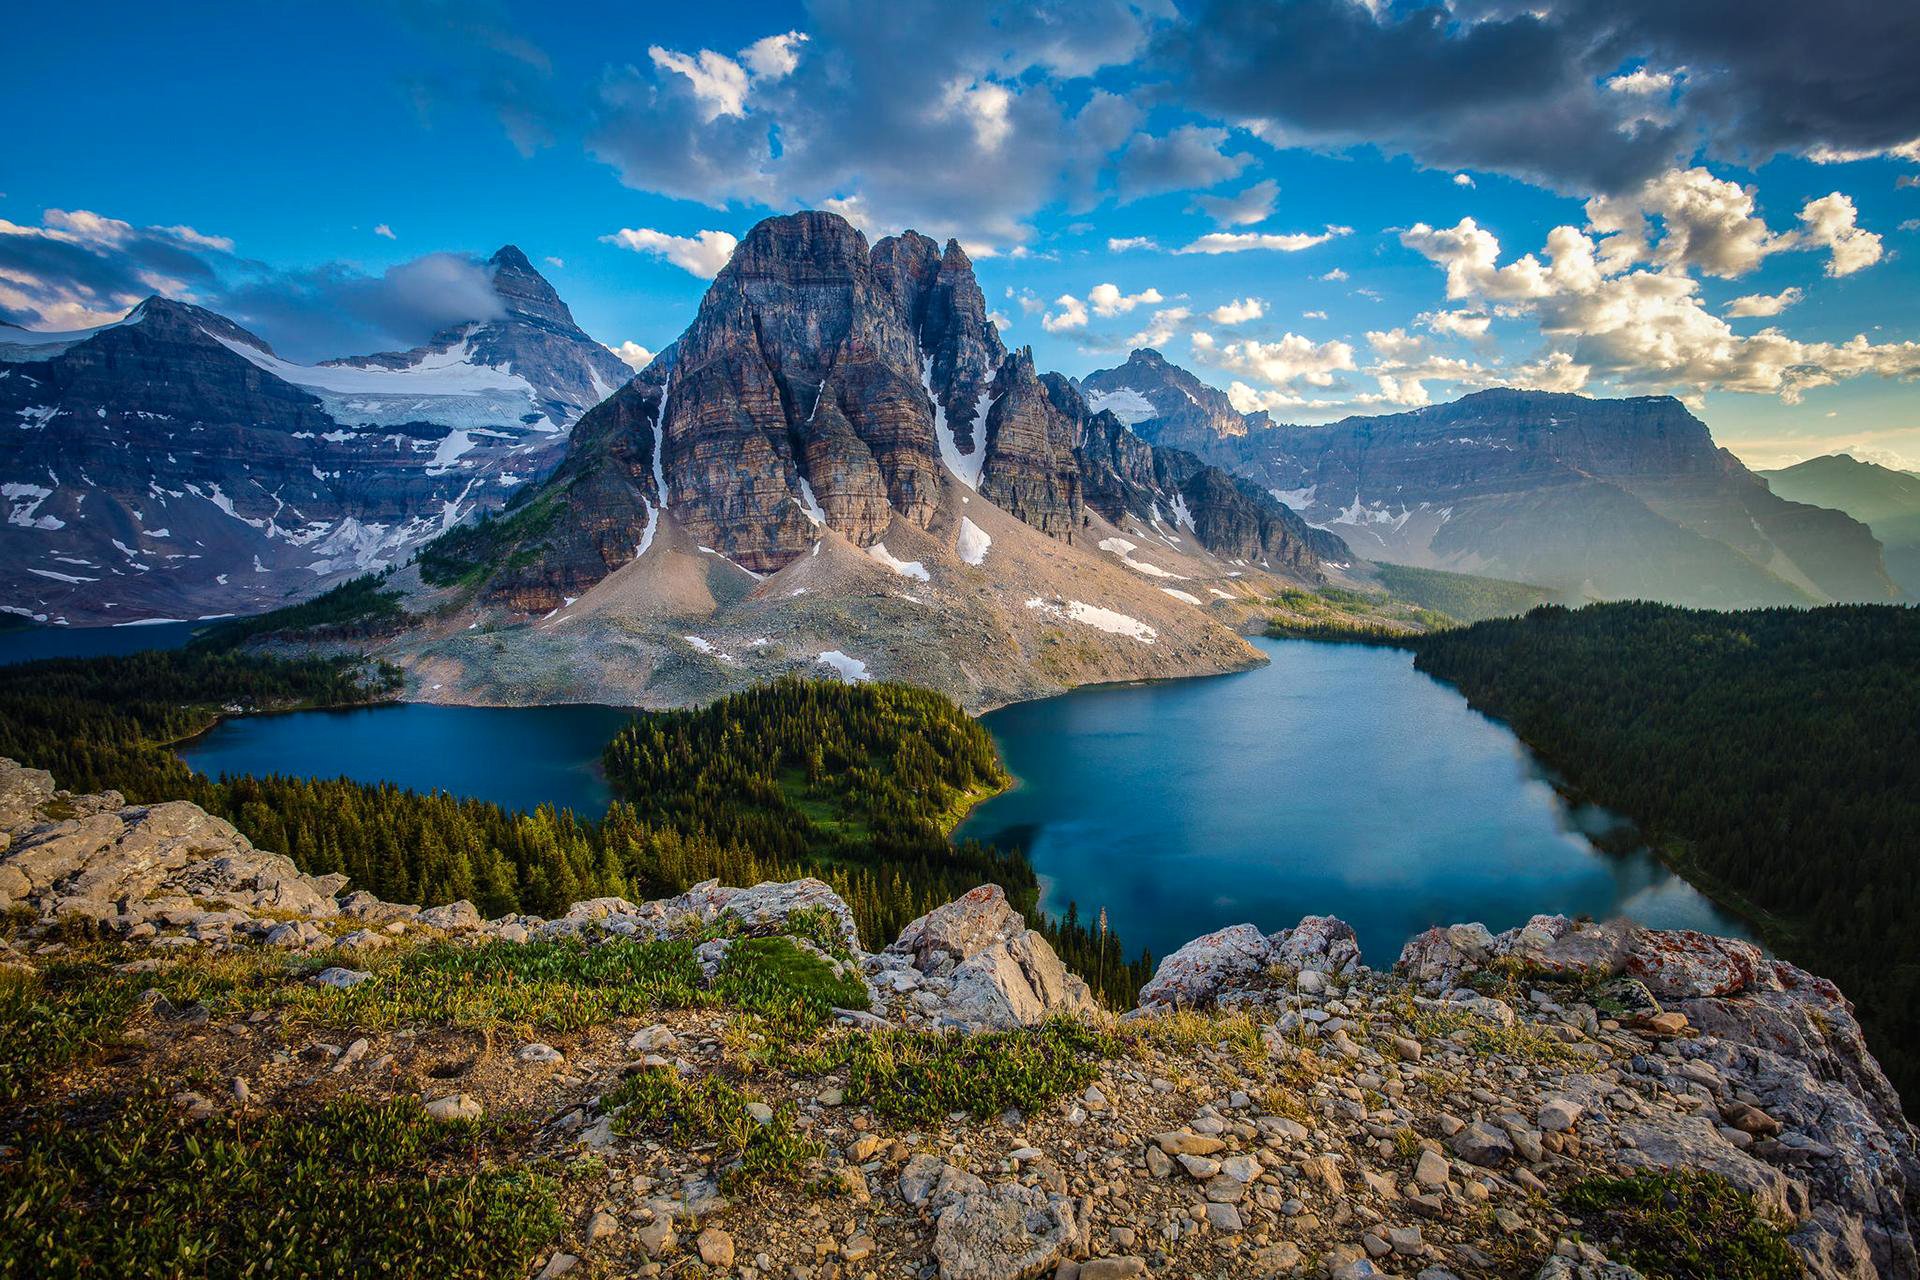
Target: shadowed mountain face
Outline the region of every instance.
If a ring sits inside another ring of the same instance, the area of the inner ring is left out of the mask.
[[[572,422],[630,376],[622,362],[576,327],[565,305],[516,248],[507,247],[491,260],[504,315],[452,328],[413,351],[305,366],[280,359],[265,342],[212,311],[155,297],[115,324],[69,335],[0,328],[0,419],[17,428],[0,435],[0,474],[9,519],[0,529],[0,599],[12,613],[79,624],[254,611],[312,592],[338,579],[402,561],[415,547],[471,513],[499,507],[511,490],[555,465]]]
[[[1883,545],[1888,572],[1909,598],[1920,599],[1920,475],[1837,454],[1813,458],[1788,468],[1759,472],[1775,494],[1790,501],[1837,509],[1868,525]]]
[[[698,544],[757,574],[771,573],[810,553],[828,530],[863,548],[879,543],[896,517],[924,531],[932,527],[947,489],[987,501],[1059,542],[1080,545],[1093,513],[1115,521],[1127,513],[1177,539],[1181,524],[1208,552],[1312,580],[1322,560],[1347,558],[1339,539],[1312,530],[1267,493],[1187,454],[1151,446],[1108,414],[1095,414],[1067,379],[1036,371],[1030,351],[1004,349],[963,249],[910,232],[874,244],[834,213],[807,212],[764,220],[748,234],[708,291],[690,328],[641,377],[582,419],[565,464],[499,528],[451,540],[486,577],[484,598],[530,612],[556,608],[652,546],[664,512]]]
[[[1127,364],[1086,378],[1093,404],[1167,416],[1138,418],[1136,430],[1153,438],[1174,430],[1197,455],[1253,481],[1367,558],[1502,577],[1612,598],[1640,597],[1713,607],[1893,599],[1898,593],[1869,529],[1843,512],[1786,500],[1711,440],[1707,427],[1669,396],[1602,401],[1573,395],[1495,389],[1409,413],[1350,419],[1325,427],[1274,426],[1257,414],[1242,421],[1243,434],[1204,433],[1203,405],[1188,396],[1184,376],[1152,353],[1136,352]]]

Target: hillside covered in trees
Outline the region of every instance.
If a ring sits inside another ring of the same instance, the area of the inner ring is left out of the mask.
[[[259,847],[286,853],[308,873],[340,872],[385,899],[431,904],[469,898],[489,917],[509,913],[556,914],[577,900],[609,895],[638,900],[671,895],[709,877],[736,884],[819,875],[848,900],[869,946],[883,946],[907,921],[983,882],[994,881],[1099,992],[1124,1005],[1151,971],[1146,957],[1127,963],[1115,935],[1037,912],[1038,880],[1024,855],[946,839],[969,804],[1007,784],[990,737],[945,696],[901,686],[784,681],[685,712],[644,713],[607,748],[608,773],[619,799],[599,818],[546,808],[517,814],[492,803],[351,781],[277,776],[209,779],[189,770],[169,746],[211,726],[224,713],[343,705],[391,698],[399,673],[348,659],[283,659],[230,652],[204,642],[186,650],[0,667],[0,754],[52,772],[60,785],[76,791],[118,790],[134,803],[186,798],[229,820]]]
[[[1418,668],[1459,687],[1472,705],[1507,722],[1580,796],[1633,818],[1657,848],[1687,876],[1758,919],[1765,941],[1780,954],[1836,981],[1854,1000],[1887,1072],[1910,1098],[1920,1081],[1920,609],[1883,605],[1715,612],[1625,602],[1570,610],[1555,606],[1414,641]]]

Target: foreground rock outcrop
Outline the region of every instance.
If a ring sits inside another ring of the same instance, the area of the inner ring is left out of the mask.
[[[140,1076],[232,1079],[231,1101],[186,1086],[176,1102],[188,1117],[301,1103],[315,1089],[419,1096],[432,1114],[460,1121],[506,1110],[537,1117],[536,1155],[592,1154],[606,1175],[537,1270],[556,1277],[587,1258],[620,1274],[664,1275],[697,1255],[717,1274],[810,1277],[909,1274],[968,1280],[1049,1275],[1094,1280],[1147,1275],[1601,1279],[1634,1277],[1564,1194],[1583,1178],[1655,1169],[1717,1173],[1781,1223],[1806,1274],[1823,1280],[1920,1277],[1911,1223],[1917,1142],[1844,997],[1829,983],[1736,940],[1542,916],[1498,935],[1472,923],[1431,930],[1409,942],[1391,971],[1369,969],[1348,926],[1324,916],[1270,934],[1245,924],[1207,934],[1165,958],[1134,1010],[1115,1020],[990,885],[916,919],[879,953],[865,952],[850,909],[819,879],[733,888],[708,881],[662,901],[585,900],[557,918],[483,918],[468,902],[422,907],[384,902],[331,876],[308,876],[189,803],[143,806],[56,791],[48,774],[0,760],[0,898],[14,941],[0,961],[29,970],[91,933],[134,946],[129,972],[272,947],[314,954],[310,987],[351,989],[377,979],[378,953],[422,941],[701,939],[693,955],[710,981],[742,937],[781,935],[871,993],[870,1010],[840,1012],[853,1028],[944,1028],[965,1036],[1069,1019],[1109,1036],[1072,1091],[1029,1109],[893,1125],[870,1103],[850,1103],[842,1077],[750,1072],[762,1124],[784,1114],[823,1145],[814,1172],[840,1199],[725,1193],[697,1150],[629,1138],[602,1102],[634,1070],[668,1070],[686,1081],[737,1078],[743,1034],[725,1008],[685,1008],[489,1048],[478,1057],[459,1028],[374,1026],[345,1046],[314,1039],[315,1026],[266,1014],[220,1027],[159,997],[141,1006],[159,1035]]]

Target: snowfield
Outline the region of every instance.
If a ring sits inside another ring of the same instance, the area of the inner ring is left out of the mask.
[[[968,518],[962,517],[956,544],[956,552],[963,562],[975,566],[983,564],[991,545],[991,536]]]
[[[1040,611],[1054,617],[1092,627],[1107,633],[1126,636],[1145,644],[1154,644],[1159,634],[1153,627],[1122,613],[1075,600],[1051,601],[1036,597],[1026,601],[1026,608]]]
[[[903,561],[890,554],[882,541],[867,548],[867,555],[887,566],[900,575],[924,582],[930,582],[930,574],[921,561]]]
[[[850,683],[855,683],[871,680],[871,675],[867,664],[838,650],[827,650],[817,656],[817,661],[830,667],[838,673],[842,679]]]
[[[1151,577],[1173,580],[1185,580],[1183,575],[1175,574],[1150,563],[1133,559],[1131,553],[1137,549],[1137,545],[1129,540],[1110,537],[1101,540],[1098,545],[1100,549],[1117,556],[1129,567]]]
[[[1091,413],[1109,411],[1120,421],[1129,427],[1158,416],[1158,410],[1141,391],[1125,387],[1096,393],[1088,397],[1088,406]]]

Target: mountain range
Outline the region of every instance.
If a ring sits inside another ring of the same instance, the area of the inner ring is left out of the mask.
[[[1280,584],[1315,584],[1351,566],[1346,547],[1258,487],[1180,450],[1147,444],[1111,414],[1092,410],[1070,379],[1036,370],[1030,351],[1003,347],[964,249],[910,232],[872,243],[837,214],[810,212],[767,219],[747,234],[708,291],[690,327],[638,377],[579,421],[563,464],[498,518],[454,530],[422,551],[419,590],[444,620],[438,633],[394,650],[430,696],[483,701],[576,699],[686,701],[787,671],[912,679],[982,706],[1091,680],[1215,671],[1258,661],[1237,633]]]
[[[1263,623],[1265,602],[1286,587],[1370,584],[1377,561],[1482,574],[1591,598],[1639,597],[1720,606],[1898,598],[1869,523],[1901,517],[1814,487],[1802,468],[1766,479],[1745,469],[1680,402],[1495,390],[1408,412],[1301,428],[1238,412],[1227,395],[1148,349],[1080,381],[1036,368],[1030,351],[1004,346],[964,249],[911,232],[872,242],[837,214],[808,212],[766,219],[741,241],[684,333],[637,376],[580,328],[552,286],[510,245],[488,260],[500,314],[453,327],[414,350],[302,365],[213,311],[155,297],[103,328],[62,335],[0,328],[0,464],[8,521],[0,530],[0,585],[8,612],[75,624],[257,612],[368,571],[391,569],[416,622],[382,651],[412,671],[419,697],[468,701],[690,702],[776,674],[820,670],[913,680],[980,707],[1092,680],[1190,674],[1258,661],[1238,633]]]
[[[1673,397],[1599,398],[1499,388],[1404,413],[1351,418],[1323,427],[1277,425],[1263,414],[1239,415],[1225,396],[1151,350],[1139,350],[1124,365],[1090,374],[1082,384],[1092,404],[1121,416],[1145,439],[1177,445],[1259,484],[1318,527],[1338,533],[1363,558],[1518,580],[1596,598],[1644,598],[1708,607],[1888,600],[1899,596],[1872,531],[1854,516],[1786,496],[1714,443],[1707,427]]]
[[[1866,524],[1883,544],[1888,573],[1909,597],[1920,598],[1920,474],[1891,468],[1842,454],[1816,457],[1787,468],[1760,472],[1774,493],[1790,501],[1834,508]]]
[[[264,340],[210,310],[151,297],[118,322],[78,333],[0,330],[0,469],[8,522],[0,526],[0,599],[12,614],[74,625],[254,612],[309,594],[337,580],[404,562],[418,545],[476,513],[498,507],[517,486],[552,469],[573,423],[631,376],[623,362],[579,329],[565,304],[519,250],[508,245],[488,261],[499,314],[447,329],[416,350],[304,365],[281,359]]]

